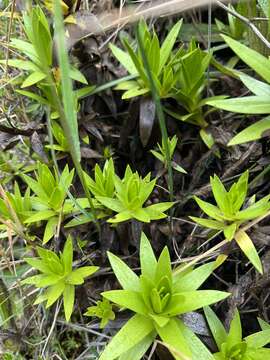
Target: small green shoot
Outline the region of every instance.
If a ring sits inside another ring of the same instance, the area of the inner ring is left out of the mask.
[[[48,308],[54,304],[62,295],[63,297],[65,317],[68,322],[74,309],[75,291],[75,286],[83,284],[85,278],[91,275],[97,271],[99,267],[93,266],[86,266],[73,269],[73,246],[71,236],[66,241],[63,251],[59,256],[55,254],[55,252],[38,247],[37,250],[39,258],[25,258],[26,262],[35,269],[39,270],[41,274],[30,277],[22,281],[23,284],[33,284],[35,287],[45,289],[42,294],[37,297],[34,304],[38,304],[47,300],[46,308]]]
[[[32,199],[32,211],[28,213],[28,217],[25,221],[26,224],[36,223],[42,221],[47,221],[43,238],[43,244],[47,243],[55,234],[57,226],[62,217],[73,212],[74,206],[70,200],[65,200],[67,196],[67,191],[71,185],[75,170],[69,171],[68,166],[65,167],[60,177],[59,177],[51,172],[47,165],[39,163],[36,176],[36,180],[29,176],[24,174],[22,177],[29,187],[34,192],[35,196]]]
[[[159,152],[154,150],[150,150],[153,155],[164,164],[164,166],[167,170],[166,154],[165,147],[165,143],[163,138],[162,140],[162,145],[158,144],[157,143],[158,146]],[[173,156],[177,143],[178,140],[176,135],[175,135],[170,139],[169,137],[168,140],[169,150],[170,160],[172,160]],[[173,169],[179,172],[186,174],[186,171],[179,165],[176,162],[172,161],[171,162]]]
[[[97,317],[101,319],[100,328],[102,329],[107,325],[110,320],[114,320],[115,318],[115,314],[113,310],[112,309],[112,304],[106,299],[101,300],[103,301],[97,301],[97,305],[88,307],[87,311],[84,315],[86,316]]]
[[[159,95],[162,98],[170,97],[172,93],[177,77],[175,76],[174,65],[181,53],[181,48],[177,54],[172,56],[172,51],[178,36],[182,24],[182,20],[174,25],[161,46],[160,46],[158,38],[153,30],[153,34],[150,33],[145,22],[141,21],[139,25],[140,31],[143,35],[143,47],[145,50],[151,73],[154,77]],[[123,41],[128,54],[111,43],[110,47],[114,55],[117,59],[126,69],[131,75],[139,75],[138,80],[133,80],[125,81],[117,85],[116,89],[125,91],[122,97],[123,99],[127,99],[148,94],[151,92],[151,88],[147,74],[144,65],[141,53],[138,48],[135,52],[128,42],[129,41]]]
[[[137,172],[133,173],[130,167],[127,166],[123,179],[121,179],[115,174],[113,178],[114,180],[115,192],[113,197],[103,196],[96,196],[96,199],[105,207],[112,210],[117,213],[114,217],[109,219],[108,222],[113,223],[117,223],[129,220],[133,218],[143,222],[149,222],[153,220],[161,219],[167,216],[164,212],[173,206],[173,202],[167,202],[159,203],[145,207],[144,204],[148,199],[152,192],[155,186],[156,180],[150,180],[150,173],[144,178],[140,177]]]
[[[262,274],[262,265],[258,254],[252,241],[245,231],[240,229],[240,226],[250,221],[265,215],[270,208],[270,202],[269,204],[270,195],[264,197],[260,200],[256,202],[254,198],[252,198],[252,204],[249,206],[241,210],[245,202],[247,194],[249,173],[246,170],[241,176],[237,182],[232,185],[229,191],[227,191],[219,178],[215,175],[210,180],[212,190],[216,203],[216,205],[206,202],[195,196],[194,198],[199,206],[209,217],[208,219],[190,216],[190,218],[200,225],[212,229],[223,231],[225,238],[229,241],[235,239],[240,248],[258,271]]]
[[[229,332],[227,333],[223,325],[216,315],[210,307],[206,307],[204,310],[207,321],[216,343],[219,351],[214,354],[214,360],[265,360],[270,358],[270,349],[263,347],[270,343],[270,329],[263,330],[243,338],[242,337],[242,329],[241,322],[238,310],[237,309],[231,322]]]

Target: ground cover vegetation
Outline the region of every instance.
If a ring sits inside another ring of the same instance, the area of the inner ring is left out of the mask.
[[[270,74],[270,4],[269,0],[207,1],[132,2],[73,0],[1,0],[0,5],[0,70],[1,74],[0,133],[0,357],[5,360],[40,359],[161,360],[270,360],[270,190],[269,186]]]

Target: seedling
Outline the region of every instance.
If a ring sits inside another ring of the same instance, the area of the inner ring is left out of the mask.
[[[157,143],[159,151],[160,152],[158,152],[154,150],[150,150],[153,155],[164,164],[164,167],[167,168],[166,156],[165,147],[165,142],[163,138],[162,141],[162,145],[158,144]],[[171,161],[177,144],[177,142],[178,140],[176,135],[174,135],[172,139],[171,139],[168,138],[169,149],[170,159]],[[172,168],[179,172],[187,174],[186,173],[186,171],[179,165],[173,161],[172,162]]]
[[[204,310],[210,329],[217,345],[219,351],[214,354],[214,359],[219,360],[264,360],[270,357],[270,348],[264,348],[265,345],[269,344],[270,340],[270,329],[257,332],[242,339],[242,329],[241,322],[238,310],[237,309],[231,322],[229,332],[227,333],[223,325],[216,315],[210,307],[206,307]]]
[[[181,27],[182,21],[174,25],[161,47],[158,39],[154,31],[152,37],[144,21],[139,24],[139,30],[142,35],[143,45],[149,64],[152,75],[155,81],[160,98],[172,98],[176,99],[182,109],[179,113],[169,108],[165,108],[166,112],[175,118],[179,120],[193,124],[200,127],[200,137],[210,149],[214,143],[214,139],[206,129],[208,125],[203,112],[203,106],[205,106],[207,101],[218,99],[224,99],[225,96],[203,99],[203,95],[206,85],[206,72],[212,57],[211,53],[208,54],[197,47],[195,41],[191,41],[187,50],[181,47],[177,50],[175,54],[171,55],[176,40]],[[128,42],[124,40],[124,44],[128,54],[111,44],[111,49],[114,55],[118,60],[127,70],[132,75],[138,75],[138,79],[122,82],[115,88],[118,90],[125,90],[122,99],[128,99],[132,97],[149,95],[150,90],[150,86],[148,78],[143,65],[142,56],[139,51],[135,52]]]
[[[46,145],[46,148],[51,149],[62,152],[69,152],[69,147],[67,139],[61,126],[55,121],[53,121],[51,125],[51,128],[54,139],[58,142],[56,143],[58,144]]]
[[[53,119],[59,117],[55,96],[51,88],[53,84],[60,98],[61,96],[60,72],[58,67],[54,67],[53,60],[53,39],[47,19],[44,13],[40,7],[36,6],[31,9],[31,11],[23,13],[23,20],[24,28],[28,41],[17,39],[11,39],[10,46],[20,51],[23,56],[28,60],[16,59],[9,59],[8,65],[27,72],[28,74],[20,87],[25,88],[36,85],[40,91],[41,95],[27,90],[17,90],[18,93],[28,97],[41,105],[50,107]],[[87,81],[78,69],[72,66],[69,73],[71,78],[87,85]],[[79,98],[74,91],[74,96],[75,100]],[[5,63],[7,60],[0,60],[0,63]]]
[[[178,61],[178,59],[182,52],[181,48],[173,57],[171,54],[182,25],[182,20],[174,25],[161,46],[160,46],[158,38],[154,31],[152,35],[151,35],[145,22],[141,21],[139,25],[139,28],[142,35],[143,43],[146,54],[153,77],[154,76],[159,94],[161,98],[170,97],[173,91],[174,86],[177,80],[176,74],[174,70],[174,63]],[[142,56],[138,49],[136,52],[125,39],[124,43],[127,53],[110,43],[110,47],[114,55],[117,59],[127,70],[132,75],[139,75],[138,79],[122,82],[115,88],[118,90],[126,90],[121,98],[127,99],[148,94],[150,93],[150,86],[148,77],[143,64]]]
[[[265,215],[270,208],[270,202],[269,204],[270,195],[264,197],[260,200],[256,202],[254,196],[251,200],[251,205],[241,210],[245,202],[248,188],[248,178],[249,174],[247,170],[241,176],[237,182],[233,184],[228,192],[227,191],[219,178],[215,175],[210,180],[213,193],[217,206],[202,200],[195,196],[194,198],[199,206],[209,217],[208,219],[200,218],[191,216],[190,218],[196,222],[201,226],[221,231],[223,231],[225,238],[229,241],[235,239],[240,248],[258,271],[262,273],[262,267],[260,259],[253,243],[246,232],[240,229],[240,226],[245,223]]]
[[[167,216],[164,212],[170,208],[173,204],[172,202],[167,202],[159,203],[145,207],[144,204],[147,200],[155,187],[156,180],[150,180],[150,173],[144,178],[140,177],[136,171],[134,174],[128,165],[125,172],[124,178],[120,179],[116,174],[113,178],[114,180],[115,192],[114,197],[96,196],[96,199],[105,207],[112,210],[118,214],[114,217],[109,219],[108,222],[115,223],[126,221],[133,218],[143,222],[149,222],[153,220],[161,219]]]
[[[32,209],[32,199],[30,195],[30,190],[31,189],[27,188],[23,197],[17,183],[15,181],[14,188],[14,193],[6,192],[0,185],[0,224],[1,222],[0,229],[5,231],[1,233],[1,237],[8,237],[8,233],[10,232],[18,234],[24,238],[31,238],[24,234],[25,229],[24,225],[23,225],[27,218],[29,213]]]
[[[172,270],[168,247],[164,248],[157,261],[151,246],[146,236],[141,234],[140,255],[141,275],[137,276],[123,261],[113,254],[108,253],[110,264],[123,290],[113,290],[102,293],[103,297],[111,301],[120,307],[129,309],[135,314],[121,329],[113,338],[101,355],[100,360],[113,360],[121,356],[125,359],[131,351],[134,359],[140,359],[144,354],[158,335],[165,343],[186,356],[190,356],[195,353],[200,353],[200,360],[209,359],[209,352],[205,347],[177,316],[181,314],[199,309],[204,306],[220,301],[228,297],[228,293],[212,290],[197,290],[213,271],[215,266],[213,262],[201,266],[196,269],[190,268],[175,275]]]
[[[84,315],[86,316],[97,317],[101,319],[100,328],[103,329],[107,324],[110,320],[114,320],[115,318],[115,314],[113,310],[112,309],[112,304],[106,299],[101,300],[103,301],[97,301],[97,305],[88,307],[87,311]]]
[[[72,182],[74,174],[74,170],[69,171],[68,166],[65,167],[59,179],[56,173],[55,176],[50,170],[47,165],[38,163],[38,169],[36,177],[36,180],[27,175],[22,175],[23,179],[36,196],[32,200],[33,211],[28,213],[28,217],[25,221],[26,224],[36,223],[42,221],[47,221],[43,238],[43,244],[47,243],[55,234],[57,226],[62,217],[73,212],[74,210],[74,206],[71,201],[65,200],[67,196],[67,192]]]
[[[95,197],[96,199],[98,196],[109,197],[113,197],[114,195],[115,188],[114,183],[114,179],[115,173],[114,164],[112,159],[106,161],[102,171],[98,164],[95,165],[94,174],[94,180],[87,174],[85,172],[85,178],[88,186],[91,192]]]
[[[12,220],[15,212],[17,217],[22,224],[27,218],[28,212],[32,210],[32,206],[30,192],[30,188],[26,189],[24,196],[22,196],[21,192],[17,183],[15,181],[14,188],[14,193],[5,192],[5,197],[0,198],[0,216],[7,220]]]
[[[38,304],[47,300],[46,307],[47,309],[51,306],[62,296],[63,298],[65,317],[68,322],[73,311],[75,296],[75,286],[83,284],[85,278],[91,275],[97,271],[99,267],[93,266],[85,266],[73,270],[73,246],[71,236],[66,241],[63,251],[59,256],[55,254],[55,252],[38,247],[37,250],[39,258],[25,258],[26,262],[35,269],[39,270],[41,274],[33,276],[22,281],[23,284],[32,284],[38,288],[45,289],[42,294],[37,297],[34,304]]]

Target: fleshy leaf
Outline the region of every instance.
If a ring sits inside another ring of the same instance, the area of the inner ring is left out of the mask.
[[[108,256],[110,263],[115,275],[117,278],[122,287],[126,290],[136,291],[140,291],[140,283],[139,278],[122,260],[113,254],[109,252],[108,251]]]
[[[128,351],[141,342],[145,338],[152,333],[154,329],[153,324],[151,320],[141,315],[137,314],[129,320],[113,338],[106,347],[98,360],[113,360],[117,358],[121,355]]]
[[[261,262],[258,254],[254,245],[252,241],[245,231],[241,230],[239,230],[235,235],[235,239],[237,243],[241,249],[256,269],[262,274],[263,270]]]

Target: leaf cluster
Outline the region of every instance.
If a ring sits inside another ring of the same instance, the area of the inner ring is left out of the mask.
[[[162,139],[162,144],[157,144],[158,148],[159,151],[154,150],[150,150],[153,155],[160,161],[164,164],[165,168],[167,168],[166,154],[165,147],[165,141],[166,140]],[[171,138],[172,139],[168,138],[169,152],[169,156],[171,162],[174,153],[177,143],[178,140],[176,135],[175,135]],[[180,165],[173,161],[172,161],[172,165],[173,169],[179,172],[187,174],[186,173],[186,172]]]
[[[90,190],[98,202],[106,208],[111,210],[117,213],[114,217],[109,219],[108,222],[115,223],[126,221],[133,218],[139,221],[146,222],[153,220],[161,219],[166,217],[165,211],[169,209],[174,204],[170,202],[159,203],[145,207],[144,204],[148,199],[154,189],[156,181],[155,179],[151,180],[150,177],[150,172],[146,177],[142,178],[137,172],[132,172],[130,166],[127,166],[123,179],[121,179],[115,174],[112,160],[106,162],[102,173],[102,171],[97,164],[95,168],[95,180],[87,178]]]
[[[217,108],[232,112],[246,114],[270,114],[270,108],[269,104],[270,94],[270,60],[258,52],[239,42],[227,36],[223,35],[223,39],[242,61],[248,65],[258,75],[264,80],[262,81],[257,79],[244,73],[237,71],[236,75],[251,92],[253,95],[236,98],[220,100],[221,99],[211,99],[207,101],[207,104]],[[234,145],[256,140],[261,138],[270,127],[270,117],[268,116],[249,126],[231,139],[228,145]]]
[[[86,316],[97,317],[101,319],[100,328],[103,329],[107,324],[110,320],[114,320],[115,318],[115,314],[113,310],[112,309],[112,305],[107,299],[103,298],[102,301],[97,301],[97,305],[88,307],[87,311],[84,315]]]
[[[170,254],[166,246],[157,261],[147,237],[142,233],[140,248],[141,275],[137,276],[126,264],[115,255],[108,253],[109,260],[113,270],[123,290],[113,290],[102,293],[104,298],[113,302],[121,308],[126,308],[136,313],[114,337],[101,355],[100,360],[115,359],[119,357],[123,359],[134,354],[134,359],[140,359],[147,350],[157,335],[167,344],[177,351],[188,356],[199,351],[202,359],[209,359],[209,353],[207,349],[183,323],[177,316],[216,302],[226,298],[229,294],[224,292],[209,290],[197,290],[210,275],[216,266],[213,262],[201,266],[195,269],[189,268],[185,271],[174,274],[171,268]],[[173,356],[178,359],[175,353],[171,350]]]
[[[269,324],[267,329],[254,333],[242,339],[242,329],[241,322],[238,310],[236,310],[233,318],[230,324],[229,332],[227,333],[223,325],[216,315],[210,307],[206,307],[204,310],[210,329],[217,345],[219,351],[214,354],[214,360],[264,360],[270,357],[270,349],[263,347],[270,343],[270,333]]]
[[[53,85],[60,99],[62,94],[60,79],[61,76],[59,68],[54,64],[53,51],[53,38],[47,18],[41,7],[37,6],[31,9],[31,11],[23,13],[23,24],[27,40],[23,40],[14,38],[10,40],[10,46],[20,52],[26,59],[8,59],[8,65],[29,73],[21,85],[22,90],[15,90],[20,94],[28,97],[33,100],[38,104],[44,106],[49,106],[52,114],[52,118],[59,118],[58,108],[56,102],[55,94],[52,90]],[[87,81],[81,72],[75,67],[70,65],[69,75],[72,79],[87,85]],[[42,95],[23,89],[35,85],[37,86]],[[77,101],[80,97],[81,89],[76,92],[74,90],[74,99]],[[7,60],[3,59],[0,62],[4,64]]]
[[[46,301],[46,308],[52,306],[62,295],[65,315],[67,322],[70,318],[73,310],[75,298],[75,286],[83,284],[85,278],[91,275],[97,271],[99,267],[93,266],[83,266],[73,270],[73,246],[71,236],[66,241],[63,252],[57,255],[53,251],[38,247],[37,250],[39,258],[25,258],[25,261],[32,267],[38,270],[41,274],[30,277],[23,280],[22,284],[33,284],[35,287],[45,289],[42,294],[37,297],[34,304],[38,304],[42,302]]]
[[[257,201],[256,202],[255,197],[251,198],[250,205],[242,209],[241,209],[245,202],[247,196],[248,184],[248,171],[245,171],[240,177],[237,182],[232,185],[228,192],[219,178],[215,175],[210,180],[213,195],[216,202],[216,206],[195,196],[194,198],[198,205],[209,218],[207,219],[191,216],[190,218],[202,226],[220,231],[223,231],[225,238],[229,241],[235,239],[241,249],[256,268],[262,273],[262,268],[260,260],[256,250],[251,240],[245,231],[239,230],[239,226],[249,221],[265,215],[270,208],[270,202],[269,204],[270,194]]]
[[[22,176],[23,179],[35,195],[31,200],[32,206],[31,212],[28,212],[28,216],[24,223],[28,224],[35,223],[42,221],[46,221],[47,223],[44,232],[43,243],[46,243],[54,236],[59,220],[61,224],[61,217],[73,212],[74,206],[71,201],[66,200],[68,190],[72,182],[74,174],[74,170],[69,171],[67,164],[60,176],[55,172],[54,175],[46,164],[38,163],[36,176],[36,180],[29,176],[24,174]]]

